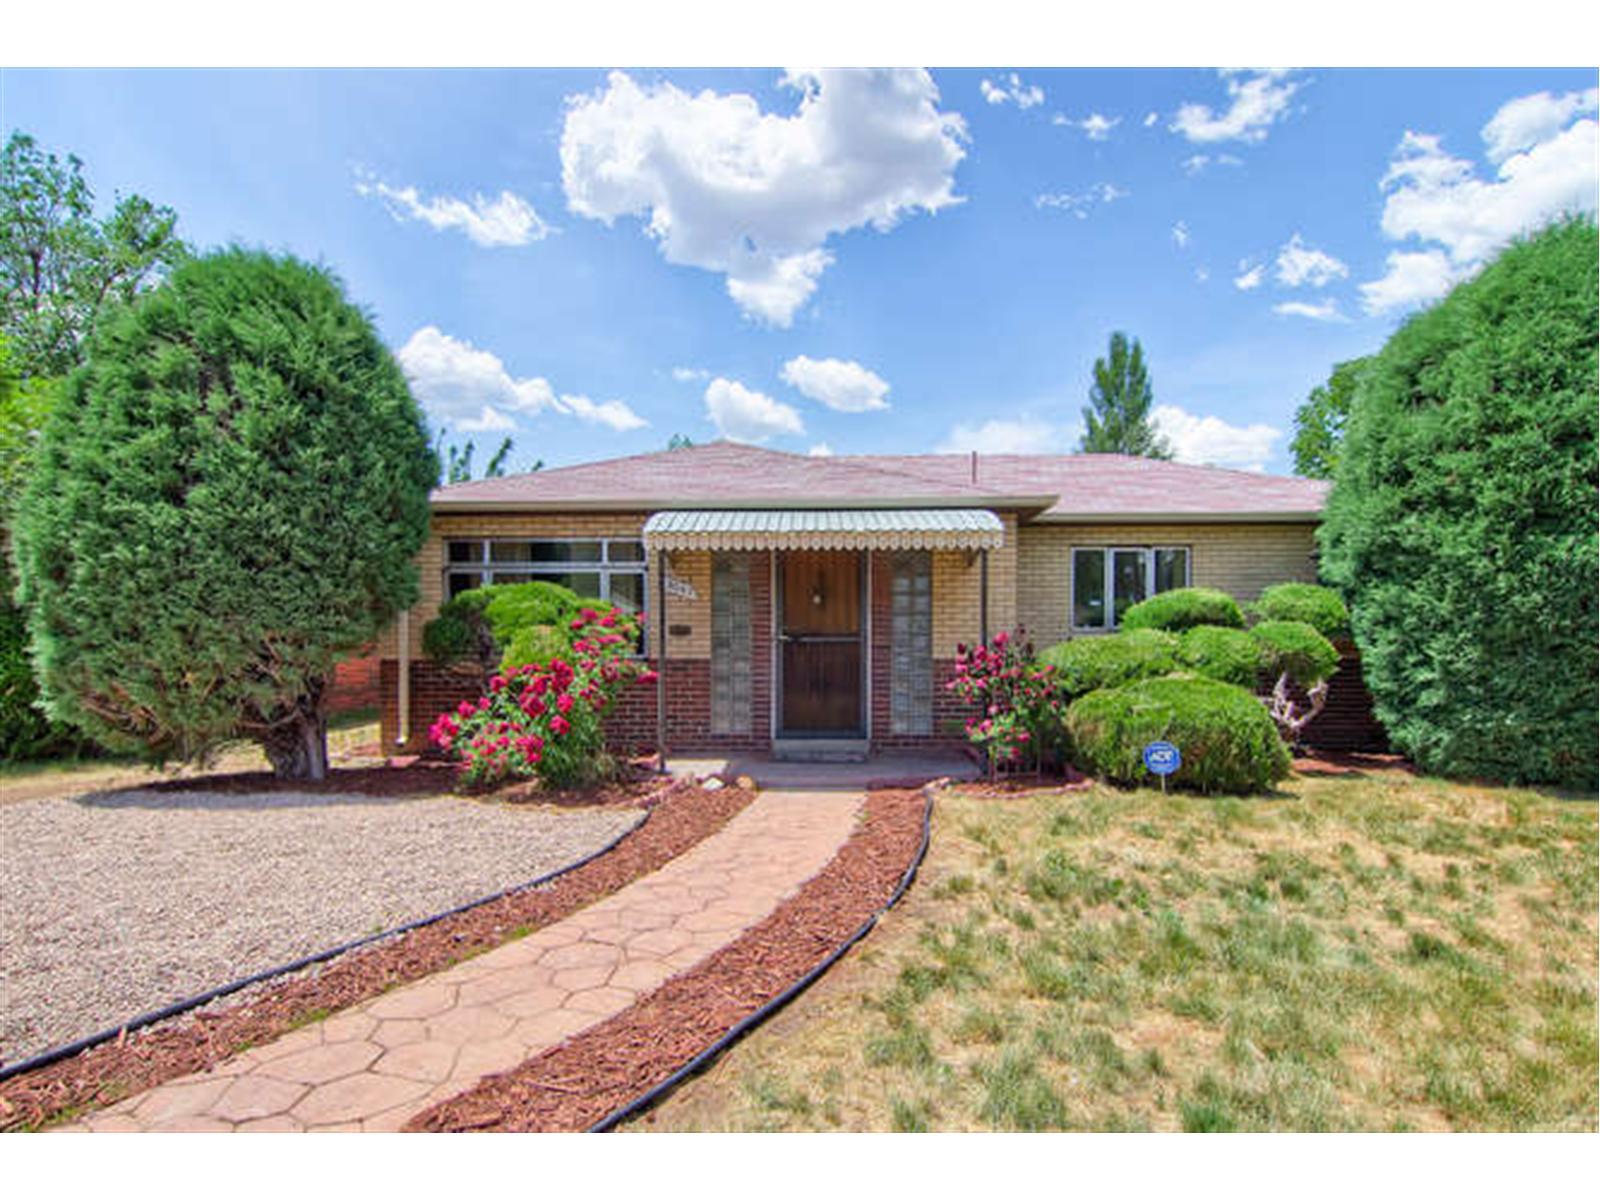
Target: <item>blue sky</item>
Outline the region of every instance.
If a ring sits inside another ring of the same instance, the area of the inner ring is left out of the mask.
[[[1117,328],[1142,339],[1164,428],[1184,459],[1286,472],[1292,410],[1337,361],[1375,350],[1405,315],[1481,265],[1504,240],[1565,210],[1596,208],[1595,72],[1562,70],[992,70],[786,75],[777,71],[129,72],[9,70],[0,75],[2,123],[83,158],[98,196],[134,190],[178,210],[182,234],[201,246],[237,241],[324,261],[374,316],[436,424],[485,446],[512,432],[517,465],[538,457],[552,465],[660,448],[674,432],[702,441],[724,434],[794,451],[1073,450],[1094,360]]]

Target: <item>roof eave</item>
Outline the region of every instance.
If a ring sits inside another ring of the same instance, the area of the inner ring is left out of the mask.
[[[873,498],[813,496],[797,498],[745,498],[698,501],[691,498],[555,500],[502,500],[435,496],[429,500],[434,511],[449,513],[546,512],[648,512],[689,509],[720,510],[904,509],[909,508],[995,508],[1007,510],[1044,510],[1058,498],[1053,495],[1009,496],[1005,495],[872,497]]]
[[[1321,522],[1323,515],[1321,509],[1305,510],[1220,511],[1213,510],[1191,511],[1143,511],[1121,510],[1113,512],[1044,512],[1033,520],[1034,524],[1240,524]]]

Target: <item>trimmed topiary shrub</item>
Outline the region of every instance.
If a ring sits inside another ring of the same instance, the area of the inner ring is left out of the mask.
[[[1178,653],[1181,663],[1187,668],[1205,677],[1251,689],[1259,683],[1263,668],[1262,645],[1245,630],[1206,625],[1193,627],[1181,636]]]
[[[1212,588],[1179,588],[1160,593],[1132,606],[1118,620],[1119,627],[1126,630],[1139,629],[1158,629],[1176,632],[1203,625],[1243,628],[1245,624],[1244,615],[1237,602],[1227,593]]]
[[[602,616],[613,611],[613,606],[601,600],[583,598],[564,586],[542,580],[525,583],[490,585],[465,591],[441,605],[438,616],[423,628],[423,650],[428,657],[441,664],[474,667],[486,674],[496,671],[507,672],[528,664],[544,664],[569,652],[576,637],[572,624],[584,610]]]
[[[1081,637],[1051,646],[1040,655],[1040,661],[1053,668],[1053,680],[1060,694],[1075,698],[1101,688],[1119,686],[1141,679],[1163,676],[1179,668],[1177,635],[1157,630],[1135,630],[1102,636]]]
[[[1326,637],[1310,624],[1300,621],[1278,620],[1263,622],[1253,627],[1247,635],[1259,646],[1263,668],[1273,676],[1285,676],[1305,689],[1326,681],[1338,669],[1339,652]]]
[[[1246,689],[1191,675],[1175,675],[1093,692],[1070,705],[1066,719],[1077,765],[1094,776],[1126,784],[1155,784],[1143,762],[1143,748],[1154,740],[1168,740],[1180,749],[1183,764],[1170,781],[1204,792],[1262,793],[1290,773],[1291,758],[1263,704]]]
[[[1319,537],[1322,573],[1349,601],[1366,684],[1393,743],[1428,772],[1593,788],[1597,771],[1597,614],[1600,610],[1600,549],[1595,522],[1597,345],[1600,335],[1600,241],[1592,218],[1573,218],[1514,244],[1481,272],[1397,330],[1361,377]]]
[[[1309,624],[1327,638],[1347,638],[1349,634],[1349,612],[1339,594],[1331,588],[1308,583],[1286,582],[1266,588],[1256,601],[1247,606],[1248,614],[1259,621],[1297,621]]]

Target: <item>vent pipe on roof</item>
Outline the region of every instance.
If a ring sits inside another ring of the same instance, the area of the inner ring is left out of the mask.
[[[971,451],[970,463],[971,483],[976,485],[978,481],[978,451]]]

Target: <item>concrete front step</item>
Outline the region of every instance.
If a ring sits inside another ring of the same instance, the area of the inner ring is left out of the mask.
[[[869,745],[866,739],[804,738],[775,739],[772,746],[772,757],[779,761],[819,763],[858,763],[867,761]]]

